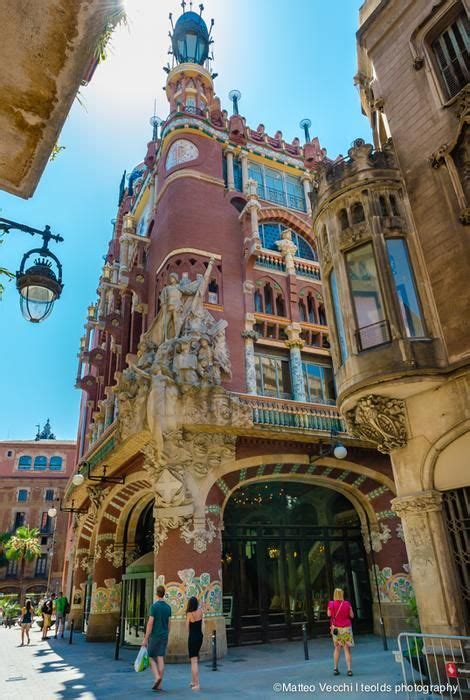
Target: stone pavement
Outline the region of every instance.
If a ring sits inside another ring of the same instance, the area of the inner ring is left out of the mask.
[[[217,673],[211,670],[209,662],[201,662],[201,692],[197,694],[189,689],[189,665],[168,665],[163,692],[151,692],[152,679],[150,670],[138,674],[134,672],[133,662],[137,653],[135,649],[122,649],[120,661],[114,661],[114,644],[86,643],[81,633],[75,633],[73,645],[69,645],[66,639],[41,642],[39,628],[31,631],[31,646],[20,648],[20,633],[18,628],[7,630],[2,627],[0,631],[0,699],[5,700],[49,700],[72,698],[91,700],[106,698],[118,700],[131,697],[190,698],[234,698],[240,696],[261,699],[302,696],[317,698],[343,697],[348,700],[359,698],[406,698],[405,694],[376,688],[368,691],[364,684],[387,683],[393,687],[401,682],[401,671],[391,652],[384,652],[380,640],[370,635],[357,637],[353,655],[354,678],[347,678],[344,661],[340,664],[341,676],[332,676],[332,652],[330,639],[310,640],[309,645],[310,661],[304,661],[302,644],[297,642],[269,644],[231,648],[227,657],[221,660]],[[321,683],[348,684],[335,690],[320,687]],[[275,692],[277,683],[292,684],[279,691]]]

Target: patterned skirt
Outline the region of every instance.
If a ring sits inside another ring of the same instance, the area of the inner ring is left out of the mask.
[[[338,631],[338,635],[332,635],[333,642],[335,646],[346,647],[344,646],[350,647],[354,646],[354,642],[353,635],[351,627],[335,627]]]

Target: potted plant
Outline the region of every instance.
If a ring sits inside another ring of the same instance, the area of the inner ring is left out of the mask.
[[[423,679],[427,679],[428,675],[428,669],[426,657],[423,653],[423,640],[419,637],[415,637],[402,652],[403,656],[413,667],[420,674]],[[417,604],[415,595],[411,594],[406,602],[408,616],[405,620],[416,633],[421,633]]]

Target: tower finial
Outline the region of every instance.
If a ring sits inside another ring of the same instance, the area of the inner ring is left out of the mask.
[[[201,4],[199,4],[200,16],[202,16],[202,12],[204,11],[204,6],[201,2]]]
[[[186,4],[185,0],[182,0],[181,5],[183,12],[183,13],[185,12]]]
[[[308,143],[310,142],[310,135],[309,128],[310,128],[312,124],[310,119],[306,118],[307,119],[302,119],[299,125],[304,131],[305,137],[305,142]]]
[[[231,101],[232,101],[233,107],[233,114],[235,115],[239,115],[238,103],[241,98],[241,94],[240,91],[236,90],[231,90],[228,96]]]

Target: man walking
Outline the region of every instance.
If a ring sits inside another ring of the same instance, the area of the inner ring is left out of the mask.
[[[150,664],[155,680],[152,689],[156,691],[160,688],[163,679],[164,669],[164,659],[167,647],[171,612],[171,607],[164,601],[165,591],[164,586],[160,585],[157,588],[157,601],[151,606],[145,635],[142,645],[148,648],[148,652]]]
[[[65,617],[68,611],[69,604],[66,596],[64,596],[61,590],[58,597],[55,601],[54,610],[55,608],[55,639],[60,635],[64,639]]]

